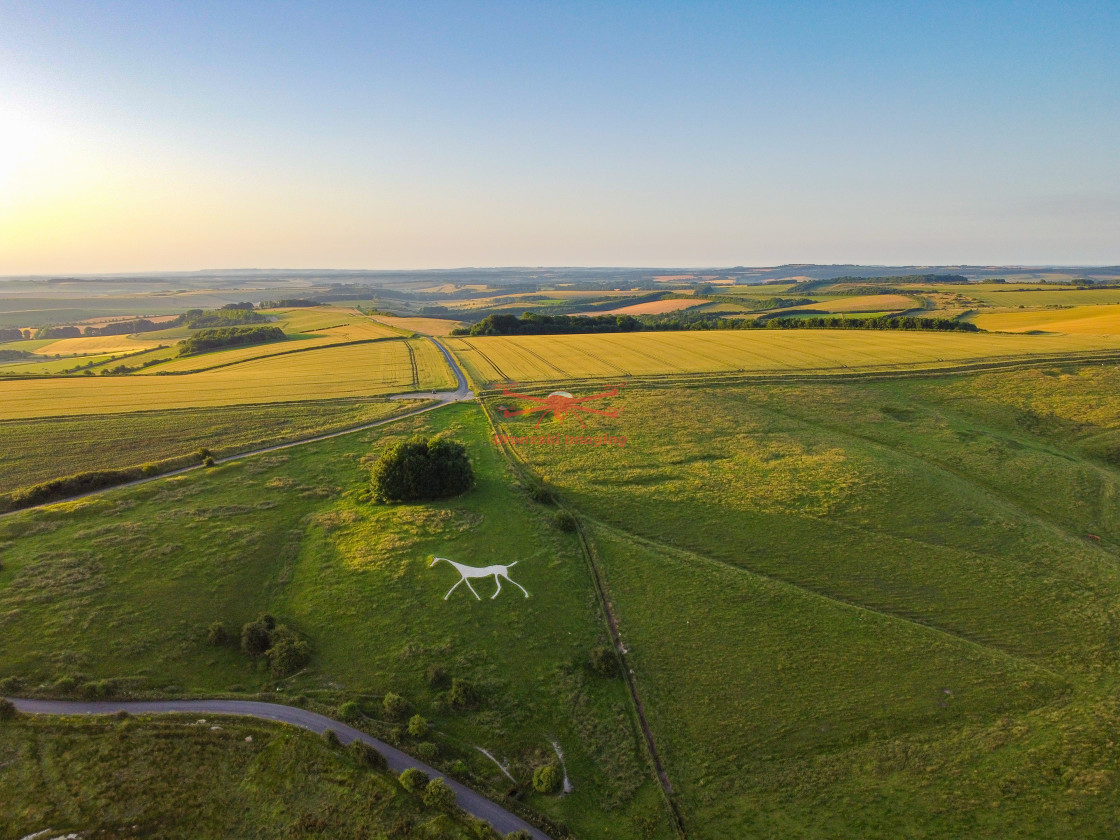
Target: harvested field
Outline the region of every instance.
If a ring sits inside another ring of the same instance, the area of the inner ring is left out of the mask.
[[[678,311],[698,306],[706,302],[698,299],[689,299],[677,298],[646,302],[588,314],[613,315],[611,314],[636,315],[661,314]]]
[[[60,355],[119,354],[132,353],[155,348],[161,343],[170,343],[123,335],[97,336],[73,338],[55,340],[32,351],[39,355]]]

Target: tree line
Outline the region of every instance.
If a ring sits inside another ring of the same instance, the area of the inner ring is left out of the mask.
[[[836,318],[814,317],[775,317],[762,319],[726,318],[680,313],[641,316],[617,315],[589,316],[540,315],[535,313],[526,313],[519,317],[507,314],[489,316],[471,326],[453,330],[452,335],[475,336],[604,333],[654,331],[773,329],[838,329],[980,331],[976,324],[941,318],[889,315],[863,318],[857,317]]]
[[[222,348],[258,344],[283,340],[287,337],[281,328],[272,326],[263,327],[229,326],[225,327],[201,329],[196,333],[179,343],[178,356],[185,356]]]

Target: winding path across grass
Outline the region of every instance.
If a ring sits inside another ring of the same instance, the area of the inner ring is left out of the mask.
[[[211,699],[154,701],[67,701],[9,698],[20,712],[31,714],[66,715],[97,714],[111,714],[123,711],[134,714],[182,713],[212,715],[232,715],[281,722],[318,733],[333,730],[344,745],[358,739],[372,746],[385,756],[391,770],[397,774],[408,768],[419,769],[433,778],[442,778],[454,790],[458,806],[468,813],[486,821],[503,834],[519,830],[528,832],[534,840],[552,840],[549,836],[491,800],[395,748],[361,731],[322,715],[301,708],[256,701]]]

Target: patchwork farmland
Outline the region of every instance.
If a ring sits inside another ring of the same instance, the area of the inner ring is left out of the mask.
[[[427,284],[449,317],[387,312],[383,299],[256,310],[282,338],[181,356],[177,344],[205,329],[184,324],[123,336],[5,341],[0,395],[0,501],[99,471],[124,470],[144,482],[0,516],[0,684],[8,694],[76,700],[262,696],[348,722],[467,784],[553,838],[720,840],[727,837],[900,837],[918,821],[930,838],[1110,838],[1120,775],[1114,741],[1120,526],[1120,389],[1116,310],[1107,290],[949,285],[857,294],[859,283],[798,293],[796,284],[739,295],[714,291],[698,308],[640,318],[781,316],[783,310],[830,310],[838,319],[913,309],[972,321],[985,332],[884,329],[684,329],[556,335],[447,335],[481,300],[502,314],[523,305],[668,308],[648,290],[502,292],[483,284]],[[165,743],[178,721],[93,724],[22,719],[0,726],[0,751],[69,748],[76,761],[65,783],[0,758],[0,781],[18,797],[0,800],[0,818],[27,834],[65,798],[76,814],[109,772],[134,784],[141,809],[178,783],[217,826],[224,818],[212,795],[153,770],[141,784],[115,749],[118,726],[146,744]],[[485,830],[417,810],[420,799],[322,743],[242,721],[219,724],[269,746],[250,759],[275,781],[275,762],[307,761],[379,799],[375,814],[330,784],[284,802],[327,808],[339,837],[424,824],[459,839]],[[463,444],[476,484],[459,497],[376,504],[370,490],[376,463],[403,443],[440,436]],[[240,632],[264,613],[309,650],[294,670],[278,670],[242,649]],[[160,753],[216,777],[243,772],[245,758],[207,729]],[[516,415],[531,402],[495,392],[511,382],[532,398],[560,390],[597,399],[608,415]],[[438,344],[416,332],[439,336],[482,399],[347,432],[438,401],[457,381]],[[270,826],[261,796],[235,789],[229,805]],[[253,455],[267,446],[340,431],[341,436]],[[1025,308],[982,304],[986,296],[1027,295]],[[479,572],[470,591],[440,556]],[[538,770],[556,766],[556,788],[536,788]],[[587,445],[517,443],[571,434]],[[186,806],[174,806],[152,824],[169,827]],[[197,465],[183,474],[159,478],[160,469]],[[489,567],[507,570],[500,593]]]
[[[446,340],[476,383],[531,382],[714,373],[772,374],[865,372],[948,367],[954,365],[1116,349],[1114,339],[1088,335],[1058,337],[956,333],[952,334],[863,331],[741,331],[727,331],[591,335],[454,338]]]

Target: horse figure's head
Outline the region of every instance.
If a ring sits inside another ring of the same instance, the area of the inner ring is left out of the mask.
[[[429,567],[434,566],[438,562],[442,561],[447,562],[452,562],[445,558],[439,557],[433,557],[432,561],[429,565]]]

